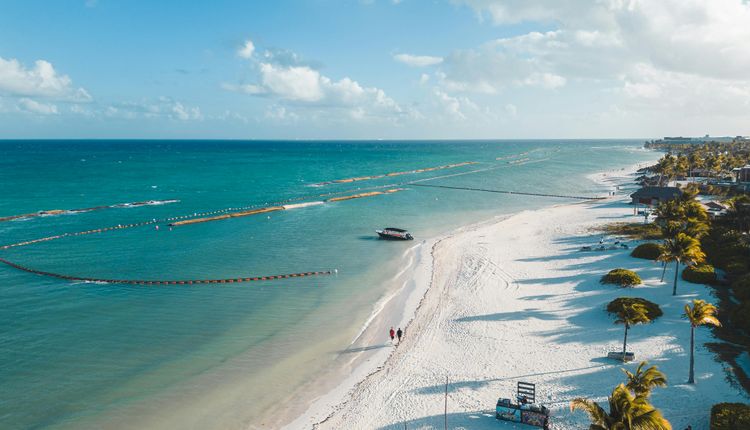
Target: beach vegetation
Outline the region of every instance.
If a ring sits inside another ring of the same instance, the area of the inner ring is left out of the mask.
[[[612,223],[605,225],[602,229],[603,232],[609,235],[625,236],[630,239],[637,240],[657,240],[662,239],[662,233],[660,227],[653,223]]]
[[[591,422],[589,430],[672,430],[671,424],[662,415],[660,411],[650,404],[647,397],[634,394],[623,384],[619,384],[608,398],[608,411],[605,410],[594,401],[583,398],[575,398],[570,405],[571,411],[576,410],[584,411],[589,417]]]
[[[739,403],[720,403],[714,405],[711,410],[710,426],[710,430],[725,430],[750,429],[750,405]]]
[[[709,264],[696,264],[698,265],[689,266],[684,269],[682,273],[682,279],[689,282],[699,284],[713,284],[716,280],[716,273],[714,267]]]
[[[750,334],[750,318],[748,317],[750,314],[750,301],[743,301],[731,310],[730,319],[730,323],[736,328],[742,330],[747,334]]]
[[[692,142],[675,142],[655,141],[647,142],[645,147],[663,150],[668,152],[657,164],[645,170],[656,175],[655,179],[668,178],[679,178],[699,176],[711,178],[725,178],[733,168],[740,167],[750,163],[750,143],[747,139],[736,138],[729,141],[712,141],[699,144]]]
[[[673,295],[677,295],[677,285],[680,263],[684,264],[691,265],[703,262],[706,256],[701,249],[700,242],[696,239],[684,233],[679,233],[673,238],[665,240],[662,254],[658,259],[666,264],[670,262],[675,262],[675,271],[673,287]]]
[[[664,207],[662,217],[666,222],[657,219],[656,223],[666,233],[667,239],[681,232],[698,239],[706,262],[715,268],[716,280],[711,284],[720,299],[717,305],[726,317],[722,322],[726,327],[715,332],[717,336],[734,345],[750,345],[750,196],[747,173],[740,171],[735,178],[733,170],[750,164],[750,139],[738,137],[729,141],[701,143],[656,141],[647,143],[646,147],[659,149],[671,153],[667,158],[656,166],[639,170],[642,175],[639,179],[644,185],[654,185],[664,175],[680,178],[700,177],[709,178],[692,187],[688,195],[683,194],[680,199],[684,202],[694,202],[680,207]],[[718,214],[704,221],[695,199],[690,196],[697,187],[702,195],[711,195],[712,199],[720,198],[727,209],[724,214]],[[691,216],[708,227],[684,228]],[[736,379],[746,390],[750,390],[750,381],[740,372]],[[700,276],[712,276],[697,273],[703,270],[686,270],[684,278],[689,280],[694,274]],[[742,428],[750,426],[725,424],[722,428]],[[687,161],[687,171],[684,163],[676,161],[684,157]],[[668,218],[678,223],[668,227]]]
[[[636,285],[640,285],[642,281],[638,274],[630,270],[621,268],[617,268],[610,271],[601,278],[601,283],[618,285],[622,287],[631,287]]]
[[[731,289],[735,297],[740,301],[750,301],[750,274],[746,274],[733,281],[731,285]]]
[[[622,360],[625,361],[626,357],[628,332],[631,327],[635,325],[649,323],[651,320],[648,315],[648,309],[643,304],[637,303],[628,303],[622,302],[619,307],[613,312],[616,317],[615,324],[623,324],[625,328],[624,333],[623,343]]]
[[[700,326],[704,325],[721,326],[721,324],[716,316],[717,310],[715,306],[703,300],[694,299],[691,304],[685,304],[684,313],[691,325],[690,348],[690,354],[689,377],[687,383],[691,384],[695,384],[694,375],[694,357],[695,329]]]
[[[631,253],[631,257],[652,260],[656,260],[660,256],[662,252],[662,248],[660,244],[652,242],[649,242],[638,245]]]
[[[663,237],[668,239],[676,237],[680,233],[684,233],[695,238],[700,238],[707,234],[709,229],[707,212],[696,200],[684,200],[681,198],[663,202],[656,208],[656,224],[660,226]]]
[[[741,269],[741,265],[746,265],[750,251],[747,241],[747,236],[736,230],[734,230],[723,220],[716,220],[712,222],[709,234],[701,239],[701,246],[707,256],[707,260],[715,267],[727,271],[733,265],[736,270]],[[732,275],[741,275],[741,272],[736,272]]]
[[[645,307],[647,316],[651,321],[655,320],[663,315],[663,313],[658,304],[652,302],[642,298],[634,297],[620,297],[608,303],[606,310],[611,314],[617,314],[623,307],[635,304],[641,305]]]
[[[659,370],[657,366],[653,366],[646,368],[644,367],[648,365],[648,361],[642,361],[639,365],[634,373],[632,373],[626,369],[620,369],[626,374],[626,387],[637,396],[640,396],[648,398],[655,387],[667,387],[667,379],[665,374]]]
[[[748,272],[748,265],[744,261],[734,260],[727,264],[725,268],[725,271],[728,278],[735,278],[739,277]]]

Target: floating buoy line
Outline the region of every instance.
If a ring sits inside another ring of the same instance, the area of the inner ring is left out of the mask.
[[[44,271],[29,268],[12,262],[0,257],[0,262],[16,269],[38,275],[72,281],[115,284],[148,285],[178,285],[211,284],[240,283],[256,281],[261,281],[325,275],[332,275],[335,271],[319,271],[265,276],[212,279],[188,280],[141,280],[96,278],[73,276]]]

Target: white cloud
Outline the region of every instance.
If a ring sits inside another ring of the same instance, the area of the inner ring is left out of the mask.
[[[249,59],[251,58],[255,50],[255,46],[251,39],[247,39],[243,44],[239,50],[238,48],[237,55],[242,58]]]
[[[445,112],[450,116],[456,119],[462,120],[466,118],[465,114],[461,110],[461,103],[458,98],[449,95],[439,90],[435,90],[434,93],[437,98],[441,104]]]
[[[324,96],[323,85],[330,84],[330,80],[324,77],[317,71],[305,66],[293,66],[289,67],[279,66],[268,63],[260,63],[260,70],[262,86],[267,93],[273,94],[283,99],[296,101],[315,102],[320,101]],[[258,87],[259,92],[261,87]]]
[[[176,102],[171,106],[171,111],[174,116],[178,119],[183,121],[194,120],[199,120],[203,118],[200,109],[197,107],[185,107],[182,103]]]
[[[0,57],[0,93],[16,96],[35,97],[40,97],[73,102],[86,102],[91,100],[91,96],[82,88],[73,87],[71,79],[66,75],[61,75],[57,73],[51,63],[43,60],[37,60],[32,68],[26,68],[16,59],[7,60]]]
[[[561,87],[566,84],[566,80],[564,77],[551,73],[533,73],[518,83],[521,85],[530,86],[535,86],[544,88],[549,89],[553,89]]]
[[[439,64],[443,62],[443,57],[428,56],[424,56],[405,54],[396,54],[393,58],[397,61],[410,66],[415,67],[423,67],[435,65]]]
[[[69,109],[71,113],[82,116],[91,118],[97,116],[97,112],[92,109],[88,108],[84,108],[82,105],[78,104],[72,104]]]
[[[532,60],[542,71],[553,72],[565,76],[570,72],[577,74],[605,74],[619,72],[636,63],[648,63],[661,69],[712,77],[732,79],[745,79],[750,68],[750,55],[747,55],[750,35],[750,4],[742,0],[664,0],[660,1],[612,0],[587,1],[581,0],[563,0],[552,2],[541,0],[462,0],[482,15],[489,15],[496,24],[503,24],[530,21],[553,23],[558,29],[546,33],[532,32],[525,35],[500,39],[494,41],[495,51],[514,56],[517,61]]]
[[[22,111],[44,115],[58,114],[57,106],[51,103],[41,103],[31,99],[27,98],[21,98],[18,103],[18,106]]]
[[[264,116],[268,119],[281,121],[285,121],[290,120],[294,121],[298,119],[298,115],[290,111],[284,106],[275,105],[269,107],[266,111]]]
[[[707,78],[686,73],[665,71],[648,64],[638,64],[621,77],[622,85],[619,90],[625,97],[624,104],[635,110],[643,112],[665,111],[678,112],[684,115],[704,116],[713,115],[746,117],[750,112],[750,82],[734,82],[713,78]]]
[[[536,23],[551,30],[530,32],[489,41],[478,46],[454,50],[446,55],[434,74],[441,89],[455,98],[464,92],[482,95],[478,100],[489,101],[502,95],[537,97],[526,93],[530,87],[552,90],[567,86],[576,89],[550,95],[558,106],[575,103],[597,109],[591,102],[607,100],[609,105],[617,107],[618,117],[634,119],[640,112],[649,112],[652,118],[663,116],[678,121],[690,115],[701,116],[701,122],[726,123],[725,118],[750,117],[750,2],[739,0],[671,0],[649,1],[627,0],[561,0],[553,2],[542,0],[454,0],[474,8],[480,18],[488,18],[495,24]],[[549,111],[546,115],[571,116],[560,112]]]
[[[119,103],[108,106],[101,111],[102,115],[112,118],[129,119],[147,118],[148,119],[163,118],[182,121],[197,121],[205,119],[199,107],[187,106],[168,97],[160,97],[154,100],[145,100],[138,102],[127,102]]]
[[[284,51],[272,52],[266,51],[262,57],[255,65],[257,72],[257,82],[240,84],[222,84],[223,89],[268,98],[287,106],[273,105],[266,114],[267,118],[280,119],[298,118],[302,117],[303,109],[319,118],[325,111],[340,116],[342,111],[351,118],[357,120],[374,118],[396,120],[403,116],[412,115],[411,109],[404,109],[381,89],[373,87],[366,87],[348,77],[334,80],[322,74],[310,65],[305,65],[296,54]]]

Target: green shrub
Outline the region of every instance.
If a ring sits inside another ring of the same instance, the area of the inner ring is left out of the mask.
[[[663,236],[660,227],[654,223],[612,223],[605,225],[602,229],[602,231],[607,234],[625,236],[637,240],[654,240],[661,239]]]
[[[713,406],[711,410],[710,430],[729,430],[746,429],[750,428],[750,405],[739,403],[720,403]]]
[[[607,312],[614,314],[625,305],[640,304],[644,306],[647,310],[647,314],[650,320],[654,320],[663,315],[663,313],[658,305],[643,298],[621,297],[614,300],[607,305]]]
[[[706,254],[710,263],[715,267],[726,271],[732,263],[743,262],[747,267],[747,260],[739,256],[748,255],[748,248],[744,243],[744,238],[742,234],[736,231],[717,227],[714,224],[708,235],[701,239],[701,247]],[[736,266],[735,270],[742,267]]]
[[[742,276],[737,279],[731,284],[731,288],[736,298],[741,301],[746,301],[750,300],[750,274],[745,274],[747,275]]]
[[[639,245],[632,251],[631,256],[637,258],[652,260],[656,260],[660,256],[662,252],[662,248],[660,244],[650,242]]]
[[[682,279],[689,282],[699,284],[710,284],[716,282],[716,274],[713,266],[706,264],[699,265],[687,266],[682,273]]]
[[[747,264],[743,261],[737,260],[733,260],[727,264],[725,269],[726,273],[729,278],[737,278],[747,273],[748,269]]]
[[[732,325],[745,331],[746,333],[750,333],[750,317],[748,317],[750,314],[750,302],[744,302],[733,309],[730,315],[730,320]]]
[[[612,270],[601,278],[601,283],[611,284],[615,284],[624,287],[628,287],[638,285],[642,283],[641,278],[634,272],[626,269],[618,268]]]

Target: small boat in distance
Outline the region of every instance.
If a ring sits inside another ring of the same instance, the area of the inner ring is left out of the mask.
[[[388,227],[381,230],[376,230],[376,232],[380,237],[381,239],[392,240],[413,240],[413,236],[406,230],[398,228]]]

